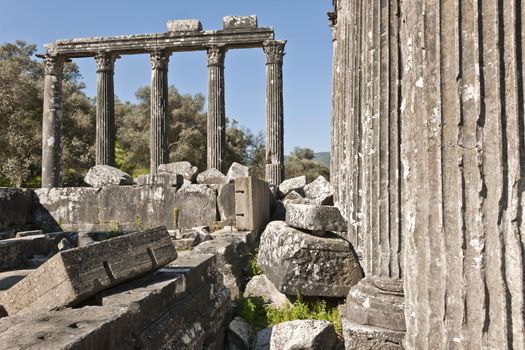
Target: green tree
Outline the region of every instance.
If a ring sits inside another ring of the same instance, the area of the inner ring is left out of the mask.
[[[288,178],[305,175],[308,182],[312,181],[320,175],[322,175],[328,179],[329,179],[329,168],[320,162],[316,160],[313,150],[306,148],[295,147],[285,162],[285,177]]]

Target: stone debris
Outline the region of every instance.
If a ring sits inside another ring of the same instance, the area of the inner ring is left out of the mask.
[[[286,223],[290,226],[302,230],[306,230],[315,235],[324,236],[328,231],[339,232],[347,232],[347,223],[340,211],[337,207],[305,204],[286,204]]]
[[[295,191],[300,194],[305,192],[304,191],[304,187],[306,186],[306,176],[301,176],[289,179],[288,179],[282,182],[279,186],[279,194],[281,198],[285,198],[290,192]]]
[[[358,257],[349,242],[335,235],[331,236],[319,237],[309,234],[288,226],[283,221],[273,221],[268,224],[260,239],[260,243],[258,261],[259,265],[269,279],[279,291],[287,295],[292,295],[334,297],[345,297],[350,289],[354,285],[364,276],[359,264]]]
[[[197,183],[202,184],[212,184],[221,185],[226,183],[226,177],[223,173],[218,170],[214,168],[211,168],[201,173],[197,176]]]
[[[197,246],[202,243],[213,239],[213,237],[208,230],[201,227],[195,230],[195,237],[191,245],[192,248]]]
[[[0,303],[5,309],[9,315],[32,312],[37,309],[43,308],[52,309],[60,307],[76,305],[103,290],[148,272],[158,269],[176,259],[177,254],[170,237],[165,227],[152,229],[121,236],[84,247],[69,250],[58,253],[20,282],[1,295]]]
[[[237,316],[229,323],[227,331],[227,350],[249,350],[252,338],[254,334],[252,329],[246,320],[241,317]]]
[[[236,162],[233,162],[228,171],[227,174],[226,182],[232,182],[241,177],[248,177],[249,175],[249,169],[248,167],[243,165]]]
[[[116,185],[132,185],[133,181],[132,177],[128,174],[114,167],[107,165],[98,165],[91,168],[90,169],[84,179],[84,182],[93,187],[102,187]]]
[[[59,252],[71,249],[73,248],[73,246],[69,240],[65,238],[63,238],[58,244],[58,250]]]
[[[257,16],[255,15],[248,16],[225,16],[223,19],[223,27],[225,30],[240,29],[257,29],[258,25]]]
[[[182,19],[176,20],[172,19],[167,21],[167,26],[168,32],[172,32],[195,31],[200,31],[202,30],[202,26],[201,22],[197,19]]]
[[[136,180],[136,184],[140,186],[151,186],[162,185],[174,187],[181,187],[184,182],[184,177],[180,174],[172,174],[165,172],[159,172],[158,174],[154,175],[147,174],[138,176]]]
[[[246,298],[251,297],[260,298],[264,301],[272,305],[277,308],[282,308],[288,303],[292,304],[286,295],[280,292],[266,276],[265,274],[261,274],[253,277],[247,284],[243,296]]]
[[[198,168],[187,161],[183,161],[179,162],[172,163],[159,165],[158,170],[161,173],[167,173],[175,175],[179,174],[183,176],[183,178],[187,180],[192,183],[194,182],[197,176],[198,172]]]
[[[308,184],[304,187],[304,191],[307,199],[311,199],[312,204],[325,205],[334,205],[334,188],[327,179],[321,175],[312,182]]]
[[[296,320],[278,324],[272,327],[259,331],[254,339],[251,349],[256,350],[271,350],[275,349],[284,350],[304,349],[313,350],[334,350],[338,344],[337,336],[333,326],[329,321],[313,320]]]

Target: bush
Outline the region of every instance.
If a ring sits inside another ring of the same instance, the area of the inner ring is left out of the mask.
[[[258,263],[258,252],[257,250],[255,254],[250,254],[249,265],[249,276],[250,278],[255,276],[263,274],[263,272]]]

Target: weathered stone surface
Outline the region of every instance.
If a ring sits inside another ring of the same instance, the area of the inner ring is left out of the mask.
[[[334,235],[329,237],[317,237],[287,226],[285,222],[279,221],[273,221],[268,224],[261,238],[258,262],[268,278],[280,292],[291,295],[338,297],[346,296],[351,286],[355,285],[363,276],[363,274],[356,255],[351,244],[347,241]]]
[[[192,166],[190,162],[184,161],[180,161],[182,162],[178,162],[166,164],[162,164],[158,166],[158,171],[173,174],[175,175],[178,174],[182,175],[184,179],[189,180],[187,181],[193,182],[196,178],[198,173],[198,169],[196,166]]]
[[[317,350],[331,350],[336,348],[337,342],[337,335],[331,323],[327,321],[311,320],[297,320],[282,323],[258,332],[252,344],[252,349],[257,350],[269,350],[273,349],[288,350],[300,349]]]
[[[283,200],[283,202],[286,201],[291,201],[304,200],[305,198],[296,191],[294,190],[293,190],[285,196]],[[301,203],[296,203],[299,204]]]
[[[42,235],[43,233],[43,231],[41,230],[33,230],[29,231],[23,231],[17,232],[15,238],[20,238],[29,236]]]
[[[306,176],[301,176],[297,177],[285,180],[279,185],[279,194],[281,198],[285,198],[291,191],[295,191],[299,193],[304,193],[304,188],[306,185]]]
[[[244,297],[254,297],[263,299],[266,302],[278,308],[283,308],[289,301],[288,297],[284,294],[280,292],[266,276],[267,275],[262,274],[262,275],[255,276],[247,283],[246,288],[244,293]]]
[[[233,162],[229,169],[227,173],[227,177],[226,182],[232,182],[241,177],[248,177],[249,175],[249,169],[248,167],[243,165],[236,162]]]
[[[175,195],[175,199],[178,211],[177,224],[180,227],[185,227],[187,228],[201,225],[212,226],[217,219],[217,195],[215,190],[205,185],[189,185],[187,186],[183,186]]]
[[[235,204],[236,226],[239,230],[255,230],[263,227],[270,221],[270,211],[273,203],[273,196],[270,190],[267,182],[258,179],[254,177],[241,177],[236,179],[235,184]]]
[[[8,239],[0,241],[0,271],[6,271],[16,269],[23,269],[29,267],[29,260],[33,258],[36,255],[46,256],[57,250],[57,244],[45,235],[34,235],[20,238]]]
[[[300,229],[312,231],[313,234],[320,235],[324,235],[326,231],[343,232],[347,232],[347,224],[337,207],[316,205],[300,204],[286,204],[286,222],[289,226]]]
[[[202,30],[202,26],[201,22],[197,19],[179,19],[177,20],[173,19],[167,21],[167,26],[168,32],[194,31],[200,31]]]
[[[225,55],[227,50],[224,46],[212,45],[207,49],[208,67],[208,98],[207,121],[207,168],[215,168],[221,171],[225,171],[224,166],[224,159],[226,148],[226,123],[225,100],[224,65]]]
[[[16,270],[3,272],[0,272],[0,291],[2,291],[7,290],[17,283],[23,279],[30,273],[34,270],[32,269],[24,269],[20,270]]]
[[[2,295],[0,301],[9,315],[31,312],[40,308],[53,308],[77,304],[103,290],[134,277],[159,268],[175,259],[177,254],[165,227],[125,235],[84,247],[60,252],[44,264]]]
[[[309,199],[314,202],[311,204],[326,205],[333,205],[334,189],[330,182],[326,180],[326,178],[321,175],[312,182],[308,184],[304,187],[304,191],[307,199]]]
[[[68,250],[74,247],[73,246],[66,238],[63,238],[58,244],[58,252]]]
[[[213,239],[213,237],[208,230],[200,229],[195,231],[195,237],[191,245],[191,247],[195,247],[203,242],[208,241]]]
[[[87,176],[84,178],[84,182],[93,187],[101,187],[115,185],[133,185],[133,180],[130,175],[118,169],[108,165],[98,165],[89,169]]]
[[[255,29],[258,27],[257,16],[253,15],[248,16],[225,16],[223,19],[223,27],[225,30],[238,29]]]
[[[97,79],[96,114],[95,160],[95,165],[104,165],[115,166],[115,147],[116,127],[115,123],[114,68],[115,61],[118,56],[108,52],[98,52],[95,56]]]
[[[219,185],[227,183],[226,178],[226,177],[223,173],[218,170],[214,168],[211,168],[201,173],[197,176],[197,183],[202,184],[215,184]]]
[[[177,174],[163,173],[162,172],[155,175],[146,174],[148,175],[142,175],[138,176],[136,180],[136,184],[140,186],[153,186],[162,185],[176,187],[181,187],[184,182],[184,178],[181,174]]]
[[[235,210],[235,183],[228,183],[221,186],[219,190],[219,194],[217,200],[218,208],[221,220],[226,221],[234,225],[236,221]]]
[[[250,348],[251,340],[253,336],[253,331],[251,327],[246,320],[241,317],[236,316],[229,324],[227,331],[227,350],[249,350]]]

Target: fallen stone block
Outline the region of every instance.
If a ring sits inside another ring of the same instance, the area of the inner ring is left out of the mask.
[[[202,30],[202,26],[201,22],[197,19],[181,19],[179,20],[168,20],[167,25],[168,32],[173,32],[194,31],[200,31]]]
[[[304,188],[306,185],[306,176],[300,176],[294,178],[288,179],[282,182],[279,186],[279,194],[281,198],[285,198],[290,192],[295,191],[299,193],[299,194],[304,193]]]
[[[340,212],[339,208],[331,206],[312,205],[304,204],[286,204],[286,223],[291,227],[299,229],[311,231],[312,234],[320,236],[325,235],[327,231],[340,232],[347,232],[347,223]]]
[[[107,165],[98,165],[91,168],[88,173],[84,179],[84,182],[93,187],[102,187],[114,185],[132,185],[133,181],[132,177],[128,174],[114,167]]]
[[[57,243],[56,243],[46,235],[42,234],[43,235],[36,235],[19,238],[6,239],[0,241],[0,272],[17,269],[26,269],[30,264],[29,260],[33,259],[35,255],[47,256],[52,253],[57,251]]]
[[[266,276],[267,275],[261,274],[253,277],[247,284],[243,295],[245,298],[250,297],[260,298],[267,303],[272,305],[277,308],[283,308],[287,303],[291,303],[287,296],[279,291],[273,284]]]
[[[226,181],[227,183],[235,181],[236,179],[249,176],[249,169],[248,167],[243,165],[236,162],[233,162],[228,171]]]
[[[194,166],[189,162],[185,161],[180,161],[182,162],[178,162],[172,163],[159,165],[158,170],[160,172],[162,172],[176,175],[178,174],[182,175],[184,179],[188,180],[189,182],[193,182],[197,176],[198,172],[198,167]]]
[[[231,224],[235,224],[236,217],[235,216],[235,183],[226,183],[221,186],[219,190],[219,194],[217,200],[218,208],[221,220],[229,222]]]
[[[223,27],[225,30],[242,29],[257,29],[258,25],[257,20],[257,16],[253,15],[248,16],[227,16],[223,18]]]
[[[180,187],[184,184],[184,179],[182,175],[178,174],[163,173],[159,173],[155,175],[145,174],[147,175],[141,175],[137,177],[136,184],[140,186],[154,186],[161,185],[173,187]]]
[[[321,175],[312,182],[304,187],[304,191],[307,199],[311,199],[312,204],[325,205],[334,205],[334,189],[328,180]]]
[[[23,231],[17,232],[15,238],[20,238],[29,236],[42,235],[43,233],[43,231],[41,230],[33,230],[29,231]]]
[[[227,331],[227,350],[249,350],[250,348],[251,340],[253,336],[253,331],[251,327],[246,320],[241,317],[236,316],[229,324]]]
[[[224,184],[228,181],[226,181],[226,177],[223,173],[218,170],[214,168],[211,168],[201,173],[197,176],[197,183],[202,184],[214,184],[219,185]]]
[[[17,283],[23,279],[30,273],[34,270],[31,269],[25,269],[21,270],[17,270],[4,272],[0,272],[0,291],[8,290],[10,288]]]
[[[258,260],[259,265],[269,279],[280,292],[289,295],[336,297],[344,297],[355,284],[364,276],[358,261],[357,255],[349,242],[335,235],[318,237],[287,226],[285,222],[279,221],[273,221],[268,224],[261,237]]]
[[[170,237],[165,227],[152,229],[121,236],[84,247],[60,252],[2,295],[0,301],[9,315],[31,312],[37,309],[44,308],[52,309],[64,306],[73,306],[103,290],[156,269],[176,259],[177,254]]]
[[[252,344],[251,349],[258,350],[266,350],[277,349],[288,350],[297,349],[320,350],[331,350],[336,348],[338,342],[335,330],[331,323],[327,321],[315,320],[296,320],[278,324],[270,328],[265,329],[258,332]]]
[[[216,190],[210,188],[206,185],[202,185],[192,184],[193,185],[183,186],[175,195],[175,201],[177,205],[177,223],[178,227],[190,228],[203,225],[212,226],[215,221],[217,221],[217,197]]]

